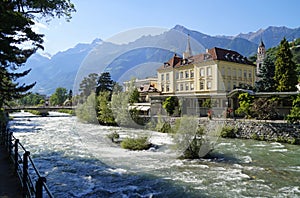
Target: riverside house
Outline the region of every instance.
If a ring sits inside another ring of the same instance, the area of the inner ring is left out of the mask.
[[[227,97],[228,93],[237,87],[244,86],[254,86],[256,71],[256,66],[245,57],[237,52],[230,50],[215,47],[211,49],[207,49],[205,53],[196,55],[192,55],[189,42],[188,41],[187,50],[183,53],[183,57],[181,57],[176,54],[169,60],[162,65],[157,71],[158,81],[158,88],[161,92],[161,96],[152,96],[151,114],[155,114],[160,113],[161,108],[159,105],[163,99],[169,96],[175,96],[183,99],[182,109],[181,110],[183,114],[202,116],[207,115],[207,108],[202,107],[206,100],[211,100],[215,113],[220,115],[230,107],[231,102]]]

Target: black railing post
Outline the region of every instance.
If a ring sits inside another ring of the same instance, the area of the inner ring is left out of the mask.
[[[19,166],[18,157],[18,149],[19,139],[16,139],[15,142],[14,155],[15,171],[17,174],[18,170],[18,164]]]
[[[42,198],[43,196],[43,183],[47,182],[46,181],[46,178],[44,177],[39,177],[36,183],[36,198]]]
[[[9,133],[8,144],[8,148],[9,156],[11,156],[12,152],[12,147],[13,147],[12,143],[12,139],[13,133],[11,132]]]
[[[23,155],[23,176],[22,180],[23,188],[23,197],[26,197],[27,192],[27,188],[28,172],[28,158],[30,154],[30,152],[29,151],[25,151],[25,153]]]

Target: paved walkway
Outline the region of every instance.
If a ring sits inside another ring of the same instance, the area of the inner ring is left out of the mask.
[[[2,144],[0,144],[0,198],[20,198],[22,197],[22,193],[20,184],[18,180],[17,175],[14,174],[13,165],[9,160],[8,155]]]

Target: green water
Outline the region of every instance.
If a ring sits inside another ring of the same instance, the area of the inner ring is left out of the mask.
[[[171,137],[162,133],[140,130],[84,124],[77,122],[75,117],[46,117],[44,118],[20,118],[12,120],[10,129],[30,151],[41,173],[47,176],[47,183],[55,197],[172,197],[185,198],[197,197],[300,197],[300,146],[251,140],[227,139],[219,138],[213,151],[208,159],[188,160],[179,160],[172,147]],[[153,150],[141,151],[128,151],[110,142],[106,135],[116,130],[121,135],[135,135],[144,133],[150,135],[153,142],[161,146]]]

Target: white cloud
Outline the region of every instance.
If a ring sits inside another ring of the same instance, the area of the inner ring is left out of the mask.
[[[45,30],[49,30],[48,26],[42,23],[35,21],[34,20],[35,24],[32,26],[32,30],[37,33],[42,33],[44,29]]]

